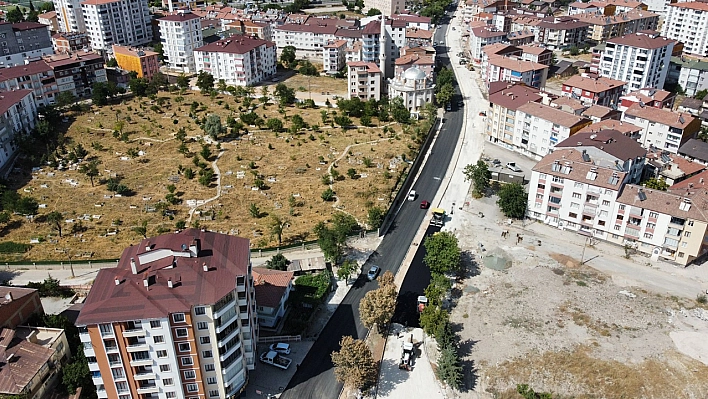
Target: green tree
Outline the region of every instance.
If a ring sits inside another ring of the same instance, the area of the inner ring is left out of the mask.
[[[266,124],[267,127],[274,132],[281,132],[283,129],[283,122],[278,118],[268,118]]]
[[[211,74],[205,71],[201,71],[198,75],[196,85],[204,95],[210,94],[212,90],[214,90],[215,79]]]
[[[130,89],[135,95],[139,97],[143,97],[147,95],[148,83],[146,79],[142,78],[132,78],[128,84]]]
[[[62,368],[62,383],[66,388],[69,393],[74,394],[79,387],[82,387],[82,395],[87,392],[87,397],[90,397],[89,394],[94,386],[88,364],[83,351],[83,347],[79,345],[77,349],[78,352],[74,355],[71,362]]]
[[[60,92],[57,96],[56,103],[57,101],[57,106],[61,108],[72,104],[76,102],[76,98],[71,91],[62,91],[64,92]]]
[[[283,233],[285,229],[290,223],[285,219],[274,214],[271,215],[271,219],[269,224],[269,228],[271,236],[275,236],[278,241],[278,246],[282,246],[282,239]]]
[[[525,216],[527,204],[527,196],[522,185],[517,183],[505,184],[500,190],[499,189],[497,204],[505,215],[506,216],[512,218],[520,219]]]
[[[294,65],[296,58],[296,50],[294,46],[285,46],[282,51],[280,58],[281,62],[285,67],[290,68]]]
[[[300,74],[307,76],[318,76],[319,74],[316,67],[308,60],[303,60],[305,61],[300,62],[300,66],[298,70]]]
[[[328,201],[333,201],[335,198],[335,192],[330,188],[328,188],[321,193],[321,198],[325,201],[330,202]]]
[[[336,379],[346,386],[360,391],[364,391],[372,387],[376,381],[377,371],[376,365],[371,351],[366,343],[362,340],[355,340],[350,336],[344,336],[340,342],[340,350],[336,351],[331,354]]]
[[[384,210],[381,207],[375,206],[369,208],[367,212],[367,223],[371,229],[378,229],[381,225],[383,221],[385,214]]]
[[[553,399],[553,394],[546,392],[536,392],[526,384],[517,384],[517,393],[525,399]]]
[[[430,305],[424,308],[420,315],[420,324],[426,334],[430,335],[435,337],[437,332],[441,331],[441,327],[449,323],[449,313],[438,306]]]
[[[114,58],[110,58],[106,63],[106,67],[111,67],[113,68],[118,67],[118,64],[116,59]]]
[[[22,11],[20,10],[19,6],[15,6],[17,7],[11,8],[9,9],[6,15],[6,20],[11,23],[18,23],[23,21],[24,19],[24,15]]]
[[[100,106],[104,106],[108,104],[108,99],[111,95],[107,82],[95,82],[92,87],[92,101],[94,105]]]
[[[178,220],[175,225],[178,230],[182,230],[186,228],[186,221],[184,220]]]
[[[201,148],[200,154],[204,160],[208,161],[212,155],[209,145],[205,144],[203,144]]]
[[[189,88],[189,78],[183,73],[177,77],[176,82],[177,85],[180,89],[185,90]]]
[[[645,187],[658,190],[665,191],[669,188],[669,186],[663,178],[651,178],[646,181],[642,183]]]
[[[569,50],[569,54],[572,56],[576,56],[579,55],[580,51],[578,47],[576,46],[572,46]]]
[[[438,378],[446,382],[452,388],[457,389],[461,386],[462,380],[462,367],[460,363],[458,355],[455,348],[451,346],[447,346],[441,350],[438,360],[436,372]]]
[[[491,174],[486,163],[481,159],[475,164],[470,164],[465,167],[463,172],[465,176],[465,181],[471,180],[474,185],[473,192],[475,196],[480,197],[484,195],[484,194],[490,186],[489,180],[491,179]]]
[[[98,165],[100,164],[100,160],[94,159],[87,163],[83,163],[79,168],[79,171],[89,177],[92,187],[94,187],[94,178],[99,175]]]
[[[286,271],[288,266],[291,262],[281,253],[278,253],[265,263],[267,268],[275,270]]]
[[[348,285],[348,281],[352,274],[356,272],[359,267],[356,261],[350,260],[345,260],[338,268],[337,273],[337,277],[341,280],[345,280],[345,285]]]
[[[255,203],[251,203],[249,206],[249,214],[254,218],[260,218],[261,216],[261,212],[259,208]]]
[[[350,118],[344,115],[334,116],[334,122],[342,127],[352,126],[352,122]]]
[[[53,211],[46,215],[46,222],[50,224],[50,225],[57,230],[60,238],[62,237],[62,222],[64,221],[63,216],[60,212],[56,211]]]
[[[347,173],[347,175],[350,179],[354,179],[357,175],[357,171],[353,168],[349,168],[346,173]]]
[[[274,94],[278,99],[281,106],[289,105],[294,103],[296,98],[294,89],[290,88],[282,83],[280,83],[276,86]]]
[[[396,97],[390,100],[389,105],[391,115],[395,121],[399,123],[406,124],[410,122],[410,112],[403,102],[402,97]]]
[[[37,214],[38,208],[38,203],[34,198],[26,196],[21,196],[17,201],[14,207],[14,211],[24,216],[33,216]]]
[[[389,275],[379,277],[379,288],[368,292],[365,295],[360,301],[359,308],[360,316],[362,323],[366,328],[372,329],[375,324],[380,332],[383,332],[388,325],[394,313],[397,296],[397,289],[393,282],[393,276],[391,272],[385,272]]]
[[[442,274],[451,271],[458,271],[461,265],[461,252],[458,243],[457,237],[452,233],[448,231],[441,231],[425,238],[424,245],[426,252],[423,261],[430,268],[431,272]]]
[[[437,104],[441,105],[451,103],[452,99],[454,95],[454,88],[451,83],[446,83],[440,87],[436,94],[436,100]]]
[[[375,8],[368,9],[367,16],[372,16],[381,15],[381,11]]]
[[[148,223],[147,220],[143,220],[140,226],[135,226],[131,229],[135,232],[143,236],[143,238],[147,238],[147,227]]]
[[[207,116],[202,128],[205,133],[213,139],[215,140],[222,134],[226,131],[226,128],[221,122],[220,116],[215,114],[211,114]]]

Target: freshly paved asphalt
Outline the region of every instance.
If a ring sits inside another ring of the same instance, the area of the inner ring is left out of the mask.
[[[377,249],[364,266],[362,270],[367,270],[373,264],[380,266],[383,272],[390,270],[395,274],[403,261],[426,212],[419,208],[420,201],[424,199],[432,202],[450,163],[462,128],[464,112],[455,105],[460,98],[459,89],[454,100],[452,111],[445,114],[445,119],[431,153],[413,188],[418,194],[416,201],[406,201],[397,214],[389,231]],[[359,321],[358,304],[365,294],[377,286],[377,282],[369,282],[361,275],[339,306],[319,336],[281,396],[282,399],[298,399],[315,398],[330,399],[338,397],[343,385],[335,380],[330,354],[339,349],[339,342],[343,336],[351,336],[357,339],[365,338],[367,330]],[[401,303],[409,303],[413,297],[413,310],[415,310],[415,299],[429,283],[430,273],[422,262],[423,251],[420,247],[401,287]],[[448,27],[446,20],[436,31],[434,40],[441,44],[445,39],[445,32]],[[399,311],[397,315],[399,320],[402,318],[409,319],[409,325],[417,323],[417,314]],[[438,47],[438,57],[444,65],[449,65],[446,46],[442,45]]]

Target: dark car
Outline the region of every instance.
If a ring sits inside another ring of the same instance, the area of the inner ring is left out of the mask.
[[[367,279],[371,281],[375,280],[380,270],[380,268],[379,267],[374,265],[375,266],[371,266],[371,267],[367,274]]]
[[[460,107],[460,108],[464,106],[464,101],[460,100],[459,102],[458,100],[458,107]]]
[[[422,200],[420,204],[420,209],[428,209],[430,206],[430,202],[426,200]]]

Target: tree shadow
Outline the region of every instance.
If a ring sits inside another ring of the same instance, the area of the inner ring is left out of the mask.
[[[10,285],[10,283],[13,279],[21,274],[21,271],[17,270],[7,269],[2,269],[4,270],[0,270],[0,285]]]
[[[480,341],[468,339],[459,342],[457,346],[458,347],[457,352],[460,359],[460,364],[462,367],[463,382],[460,388],[460,392],[468,392],[475,389],[479,377],[477,368],[474,360],[469,358],[472,352],[473,347]],[[462,330],[462,325],[460,324],[453,325],[453,330]]]
[[[0,237],[3,237],[10,233],[12,230],[20,228],[22,225],[22,220],[12,220],[0,228]]]
[[[479,275],[481,271],[473,253],[468,250],[466,250],[461,253],[462,274],[463,279],[475,277]]]
[[[399,369],[399,364],[397,360],[391,359],[383,359],[381,363],[380,372],[381,377],[378,384],[377,395],[387,395],[391,393],[396,386],[404,382],[410,378],[409,371]]]

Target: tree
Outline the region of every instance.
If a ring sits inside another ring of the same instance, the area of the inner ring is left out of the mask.
[[[396,97],[391,100],[389,104],[391,115],[395,121],[399,123],[406,124],[410,122],[410,112],[403,102],[402,97]]]
[[[345,115],[341,115],[334,117],[334,122],[342,127],[350,126],[352,123],[351,119]]]
[[[189,86],[189,78],[183,73],[177,77],[176,82],[177,85],[180,89],[185,90],[190,87]]]
[[[569,50],[569,54],[572,56],[575,56],[579,55],[580,52],[578,47],[576,46],[571,46]]]
[[[62,228],[63,216],[60,212],[56,211],[53,211],[46,215],[46,220],[51,226],[57,230],[60,238],[62,237]]]
[[[367,214],[367,223],[371,229],[378,229],[382,224],[385,213],[383,209],[377,206],[375,206],[368,209]]]
[[[341,280],[345,280],[345,285],[348,285],[348,281],[352,274],[354,274],[359,267],[356,261],[350,260],[345,260],[339,267],[337,271],[337,277]]]
[[[208,95],[214,88],[215,79],[211,74],[205,71],[201,71],[198,75],[196,85],[204,95]]]
[[[282,51],[280,58],[281,63],[288,68],[292,67],[295,62],[296,58],[296,48],[293,46],[285,46]]]
[[[106,62],[106,66],[108,67],[112,67],[113,68],[118,67],[118,64],[116,59],[115,58],[111,58]]]
[[[279,100],[279,104],[282,106],[289,105],[295,102],[295,98],[296,98],[294,89],[290,88],[282,83],[280,83],[276,86],[274,94]]]
[[[89,177],[91,182],[91,186],[94,187],[94,178],[99,175],[98,165],[100,164],[100,160],[94,159],[86,163],[82,164],[79,168],[79,171]]]
[[[517,183],[511,183],[503,186],[498,193],[499,197],[497,204],[505,215],[506,216],[512,218],[520,219],[525,216],[527,203],[527,196],[522,185]]]
[[[328,202],[334,200],[335,196],[335,192],[330,188],[328,188],[321,193],[321,197],[323,200]]]
[[[206,119],[202,128],[206,134],[215,140],[223,133],[226,131],[226,127],[222,125],[221,120],[219,115],[211,114],[206,117]]]
[[[140,226],[135,226],[131,229],[135,232],[141,235],[145,238],[147,238],[147,220],[143,220]]]
[[[56,103],[57,101],[57,106],[61,108],[72,104],[76,101],[76,97],[73,95],[71,91],[63,91],[63,92],[58,93]]]
[[[517,384],[517,393],[525,399],[553,399],[553,394],[546,392],[536,392],[526,384]]]
[[[423,261],[430,268],[431,272],[443,274],[449,271],[456,271],[460,268],[461,262],[461,252],[458,243],[457,237],[452,233],[448,231],[441,231],[425,238],[424,245],[426,252]]]
[[[19,6],[16,6],[16,7],[9,9],[6,15],[6,20],[11,23],[18,23],[23,21],[24,19],[24,15],[22,11],[20,10]]]
[[[437,104],[441,105],[450,103],[454,95],[454,88],[451,83],[447,83],[440,87],[436,94],[436,100]]]
[[[465,176],[465,181],[472,180],[474,187],[473,192],[475,196],[482,197],[490,185],[489,181],[491,178],[491,174],[486,163],[480,159],[475,165],[470,164],[465,167],[463,172]]]
[[[5,224],[9,222],[11,218],[11,214],[7,211],[3,211],[1,212],[0,213],[0,224],[4,225]]]
[[[92,100],[93,104],[99,106],[103,106],[107,105],[108,101],[108,97],[110,97],[112,93],[110,91],[107,82],[95,82],[92,87]]]
[[[650,178],[650,179],[644,182],[643,185],[648,188],[653,189],[664,191],[666,191],[669,187],[668,183],[662,178]]]
[[[278,242],[278,246],[282,245],[282,237],[284,230],[289,224],[287,220],[282,218],[279,216],[273,214],[271,217],[271,220],[269,224],[269,227],[271,235],[277,237]]]
[[[318,76],[319,74],[316,67],[308,60],[307,60],[300,62],[300,64],[299,73],[306,76]]]
[[[459,388],[462,382],[462,367],[460,364],[459,358],[456,352],[456,347],[448,346],[441,350],[438,360],[436,373],[439,378],[447,383],[451,387],[455,389]]]
[[[136,96],[140,97],[144,97],[147,93],[148,83],[146,79],[142,78],[132,78],[128,84],[130,89]]]
[[[362,323],[367,329],[372,329],[375,324],[380,332],[383,332],[391,319],[395,310],[397,295],[396,286],[393,284],[384,284],[377,289],[367,292],[364,297],[360,300],[359,307],[360,316]]]
[[[283,129],[283,122],[278,118],[268,118],[266,122],[266,127],[274,132],[281,132]]]
[[[14,207],[14,211],[24,216],[33,216],[37,214],[38,208],[38,204],[36,200],[32,197],[22,196],[17,201]]]
[[[424,308],[420,315],[419,321],[426,334],[436,337],[437,332],[441,331],[440,327],[449,323],[449,314],[438,306],[430,305]]]
[[[296,114],[292,116],[291,121],[291,128],[292,128],[296,131],[298,131],[306,127],[306,123],[300,114]]]
[[[212,154],[210,149],[209,145],[205,144],[203,144],[201,148],[200,154],[204,160],[208,161]]]
[[[249,207],[249,213],[252,217],[256,218],[260,218],[261,217],[261,213],[259,208],[258,207],[255,203],[251,203]]]
[[[355,340],[350,336],[344,336],[340,342],[340,350],[332,353],[331,356],[334,367],[334,371],[336,379],[347,387],[356,389],[360,391],[364,391],[373,386],[376,380],[377,372],[376,364],[373,358],[372,353],[367,344],[362,340]]]
[[[78,345],[78,352],[73,357],[71,362],[62,368],[62,382],[69,393],[74,394],[79,387],[82,387],[82,394],[87,391],[90,392],[92,387],[94,386],[91,377],[91,373],[88,367],[88,363],[84,355],[83,349],[82,345]]]
[[[368,9],[367,16],[372,16],[381,15],[381,11],[375,8]]]
[[[341,244],[337,241],[337,236],[333,230],[328,228],[322,221],[315,226],[314,230],[318,237],[318,245],[322,251],[326,259],[336,264],[341,259],[342,253]]]
[[[158,53],[158,59],[160,62],[164,60],[164,48],[162,43],[160,42],[159,42],[154,45],[153,46],[153,50]]]
[[[391,271],[387,271],[377,278],[380,287],[394,285],[395,277]]]
[[[353,168],[349,168],[346,173],[347,173],[347,175],[350,179],[354,179],[357,175],[357,173],[355,169]]]
[[[265,263],[267,268],[275,270],[286,271],[288,266],[291,262],[281,253],[278,253]]]

